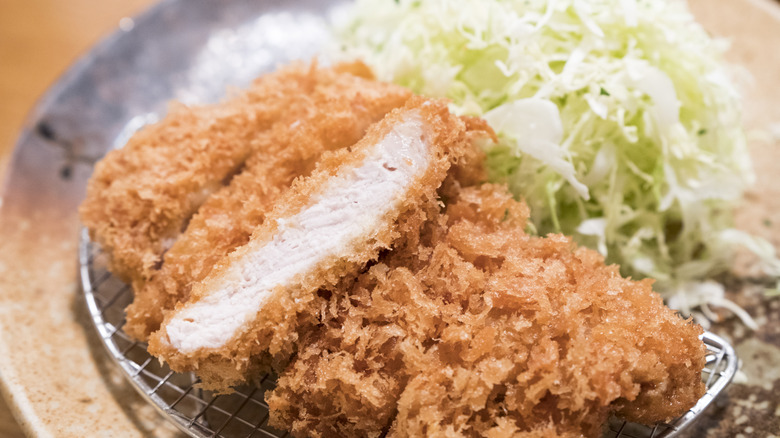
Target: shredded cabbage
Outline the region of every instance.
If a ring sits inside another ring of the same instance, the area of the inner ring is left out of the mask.
[[[491,180],[505,181],[516,196],[524,198],[531,208],[533,224],[540,234],[562,232],[603,253],[608,262],[620,264],[623,275],[656,278],[656,288],[674,305],[689,313],[695,306],[712,305],[730,308],[752,327],[750,316],[724,298],[723,286],[708,279],[730,267],[736,248],[742,245],[760,256],[770,276],[780,276],[780,263],[770,243],[733,229],[733,208],[754,178],[742,127],[738,94],[725,73],[722,56],[727,44],[709,37],[679,0],[359,0],[334,18],[340,58],[363,58],[381,79],[404,85],[419,93],[452,99],[454,112],[483,116],[494,127],[502,141],[486,151]]]

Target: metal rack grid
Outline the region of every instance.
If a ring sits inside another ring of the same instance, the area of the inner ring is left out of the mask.
[[[81,235],[79,254],[81,281],[88,309],[103,343],[116,363],[137,390],[167,418],[185,433],[195,438],[218,437],[226,438],[241,437],[263,437],[272,438],[287,437],[287,433],[273,429],[268,424],[268,407],[263,398],[266,391],[273,389],[275,382],[271,376],[262,377],[260,385],[243,387],[229,395],[214,395],[197,387],[198,380],[194,375],[175,373],[147,353],[145,344],[130,339],[122,330],[124,322],[124,309],[132,300],[131,287],[107,272],[107,256],[101,252],[98,246],[92,243],[85,229]],[[737,358],[733,348],[722,338],[708,332],[701,337],[708,348],[707,362],[702,375],[708,391],[689,412],[672,422],[649,427],[611,417],[604,438],[664,438],[673,437],[692,424],[705,409],[730,382],[737,370]]]

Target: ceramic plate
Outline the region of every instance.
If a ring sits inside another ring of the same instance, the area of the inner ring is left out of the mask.
[[[136,393],[106,353],[91,320],[78,281],[78,256],[79,223],[76,211],[95,160],[126,139],[138,127],[161,116],[171,98],[188,102],[209,102],[221,98],[227,86],[242,86],[255,76],[293,59],[308,58],[317,54],[328,35],[325,17],[334,1],[171,0],[160,3],[106,39],[79,61],[48,91],[31,114],[17,144],[0,203],[0,388],[26,433],[41,436],[163,436],[179,433],[145,400]],[[780,186],[777,174],[780,150],[771,134],[774,124],[780,121],[780,91],[780,58],[774,54],[780,45],[780,7],[769,0],[696,0],[690,5],[710,32],[733,40],[732,59],[744,65],[752,74],[753,86],[746,91],[746,117],[748,126],[769,134],[757,137],[751,146],[759,176],[759,184],[738,216],[742,228],[769,238],[779,247],[780,233],[764,225],[764,217],[780,217]]]

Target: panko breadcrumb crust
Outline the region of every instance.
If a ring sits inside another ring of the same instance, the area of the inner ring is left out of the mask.
[[[436,127],[437,136],[457,143],[457,152],[439,166],[436,177],[413,193],[393,226],[372,237],[370,248],[354,248],[355,256],[270,302],[255,322],[222,351],[201,351],[193,355],[180,355],[164,342],[164,331],[152,337],[151,350],[175,369],[196,371],[207,388],[226,391],[272,367],[280,374],[277,389],[266,394],[272,424],[302,437],[456,436],[597,437],[610,412],[645,424],[680,416],[705,392],[701,379],[705,350],[698,336],[703,330],[665,307],[648,280],[638,282],[620,277],[616,266],[606,266],[601,256],[559,235],[535,237],[525,233],[529,210],[522,202],[514,201],[503,186],[486,184],[479,143],[494,136],[482,119],[450,116],[440,101],[432,106],[448,122]],[[402,88],[369,80],[371,73],[360,63],[329,68],[297,64],[258,79],[247,91],[219,104],[201,107],[174,105],[166,119],[137,133],[123,149],[109,153],[97,166],[80,213],[92,236],[111,257],[111,271],[133,284],[136,300],[127,310],[127,333],[146,341],[173,309],[206,292],[199,285],[230,262],[229,255],[259,235],[274,232],[268,220],[297,212],[319,185],[348,160],[349,147],[388,112],[403,105],[412,95]]]
[[[410,113],[418,114],[422,122],[424,142],[427,146],[428,163],[422,173],[413,179],[403,193],[398,193],[396,203],[378,221],[378,226],[354,242],[344,242],[349,246],[343,252],[323,259],[312,272],[302,272],[292,285],[280,285],[258,310],[256,317],[221,348],[203,348],[186,353],[175,348],[168,340],[166,325],[186,303],[179,303],[173,311],[168,313],[160,329],[152,334],[149,341],[149,351],[169,364],[177,372],[196,371],[204,388],[221,392],[229,391],[232,386],[243,383],[263,370],[269,357],[274,368],[282,369],[295,351],[300,327],[316,324],[317,310],[322,299],[317,290],[332,290],[345,279],[356,276],[369,261],[376,260],[380,252],[388,250],[400,239],[415,241],[420,237],[420,226],[432,214],[437,214],[438,191],[448,174],[449,168],[461,160],[473,146],[466,126],[477,126],[472,122],[468,123],[448,111],[446,102],[411,97],[403,107],[392,111],[379,122],[371,126],[365,136],[353,146],[323,154],[311,176],[296,179],[289,190],[278,200],[265,222],[254,231],[249,244],[240,247],[219,261],[203,281],[193,285],[189,302],[195,302],[211,292],[209,288],[213,281],[219,281],[233,263],[241,263],[246,253],[273,239],[278,221],[296,214],[313,201],[329,179],[359,166],[374,147]]]
[[[310,96],[318,92],[337,99],[364,96],[354,104],[366,112],[382,115],[390,109],[401,105],[411,95],[408,91],[394,85],[371,81],[372,75],[367,66],[359,63],[337,65],[332,68],[320,68],[315,64],[296,63],[260,77],[247,89],[218,104],[194,106],[173,102],[163,120],[139,130],[121,149],[111,151],[97,163],[87,186],[87,195],[79,210],[81,220],[89,230],[91,238],[97,241],[110,257],[110,267],[113,273],[128,282],[143,283],[159,268],[162,256],[187,225],[188,221],[203,203],[241,168],[249,157],[258,153],[270,156],[281,149],[269,141],[269,130],[280,123],[289,125],[309,111],[316,111]],[[329,132],[344,135],[350,127],[351,121],[344,125],[344,131],[336,128]],[[328,111],[328,102],[320,100],[315,108]]]
[[[87,197],[80,207],[80,217],[90,234],[110,256],[110,267],[113,273],[128,281],[145,280],[160,263],[160,257],[171,241],[176,239],[186,222],[202,203],[232,175],[259,146],[258,135],[271,127],[313,83],[311,69],[297,64],[260,78],[247,90],[217,105],[191,106],[173,102],[164,121],[142,128],[120,149],[109,152],[97,165],[87,187]]]
[[[565,236],[532,237],[523,232],[529,214],[525,205],[513,200],[503,186],[485,185],[460,189],[439,216],[425,224],[420,243],[401,245],[385,255],[340,294],[334,294],[323,310],[319,326],[307,334],[294,361],[280,377],[276,390],[267,395],[272,424],[301,437],[378,436],[387,431],[390,437],[425,436],[573,436],[598,437],[610,412],[647,424],[681,415],[705,392],[701,377],[705,350],[698,336],[703,330],[666,307],[647,280],[639,282],[621,278],[616,266],[606,266],[600,254],[577,246]]]
[[[370,74],[359,68],[360,63],[329,69],[312,69],[292,68],[276,73],[277,77],[292,77],[288,80],[301,88],[293,99],[286,96],[265,96],[264,102],[280,98],[289,105],[270,128],[256,134],[254,138],[256,153],[250,156],[240,172],[206,200],[168,251],[164,253],[162,266],[143,275],[134,274],[134,302],[126,309],[127,319],[124,330],[134,338],[146,341],[152,332],[158,330],[165,313],[173,309],[176,303],[187,301],[193,284],[203,280],[218,261],[237,248],[247,243],[253,231],[265,221],[265,217],[277,201],[289,188],[296,177],[309,176],[323,152],[349,147],[362,138],[370,125],[380,120],[388,111],[401,106],[412,95],[408,90],[394,85],[368,79]],[[239,99],[222,105],[247,105]],[[260,86],[265,80],[260,78],[254,87]],[[167,119],[162,124],[173,123]]]

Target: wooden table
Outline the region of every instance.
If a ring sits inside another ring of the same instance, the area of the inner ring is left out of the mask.
[[[37,99],[78,56],[86,52],[99,38],[112,32],[118,25],[121,18],[134,15],[155,1],[153,0],[29,0],[24,1],[2,0],[0,4],[0,121],[0,182],[4,177],[11,151],[26,115]],[[0,397],[0,437],[15,438],[24,436],[11,415],[2,397]]]
[[[27,113],[41,93],[46,90],[77,56],[85,52],[101,37],[116,28],[121,18],[137,13],[155,0],[0,0],[0,121],[0,181],[5,173],[9,154]],[[757,333],[744,333],[732,339],[741,357],[747,360],[746,374],[753,378],[752,385],[733,385],[724,404],[716,409],[711,409],[699,426],[709,428],[708,436],[721,437],[733,436],[747,427],[763,430],[775,430],[780,421],[776,392],[780,387],[780,374],[775,372],[780,351],[777,341],[780,337],[780,306],[769,307],[764,300],[740,302],[765,323]],[[780,17],[771,21],[762,15],[761,10],[754,7],[741,12],[754,14],[731,23],[733,34],[742,36],[742,47],[761,48],[760,39],[773,35],[774,41],[780,41],[775,27]],[[760,83],[773,83],[780,69],[777,59],[771,53],[744,51],[735,62],[759,65],[759,57],[768,68],[753,70]],[[0,437],[18,438],[24,436],[0,396]],[[767,146],[762,156],[770,158],[756,161],[761,175],[776,175],[779,148],[772,151]],[[701,17],[717,14],[717,8],[709,7],[708,0],[692,1]],[[774,100],[771,106],[756,108],[759,114],[771,114],[775,121],[780,120]],[[730,17],[740,15],[735,1],[729,14],[721,14],[723,19],[732,21]],[[739,28],[756,26],[757,22],[763,22],[763,28],[747,31]],[[737,333],[732,325],[719,327],[722,332]],[[698,436],[701,429],[695,429],[688,436]],[[712,16],[705,21],[712,23],[719,19]],[[764,216],[755,213],[756,221],[761,221]],[[779,47],[776,42],[768,47]],[[721,5],[731,4],[724,0]],[[771,14],[778,14],[775,8]]]
[[[0,4],[0,122],[0,181],[4,173],[10,153],[26,114],[32,107],[36,100],[77,57],[87,51],[99,38],[108,34],[117,27],[121,18],[134,15],[155,1],[153,0],[2,0]]]

